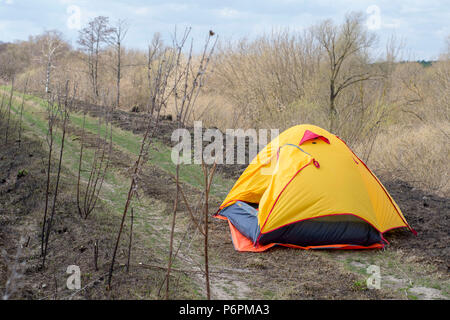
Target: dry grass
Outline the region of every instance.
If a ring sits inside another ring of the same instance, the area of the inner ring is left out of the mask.
[[[442,196],[449,197],[450,195],[449,172],[448,161],[450,157],[450,149],[447,138],[450,133],[450,125],[446,122],[442,122],[431,125],[403,126],[398,125],[389,127],[388,129],[377,137],[368,165],[378,173],[389,176],[393,179],[398,179],[429,192],[436,193]]]

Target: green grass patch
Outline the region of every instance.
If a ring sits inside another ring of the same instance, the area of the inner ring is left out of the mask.
[[[39,97],[29,95],[25,95],[25,102],[33,102],[33,104],[27,103],[24,109],[24,120],[39,128],[41,134],[47,134],[47,125],[45,117],[47,102]],[[149,162],[174,176],[176,172],[176,166],[171,159],[171,148],[163,143],[158,139],[154,139],[149,151]],[[139,154],[142,136],[114,126],[112,132],[112,140],[114,145],[122,151],[135,157]],[[204,178],[201,166],[197,164],[180,165],[180,180],[198,189],[203,189]],[[211,188],[211,195],[223,200],[234,184],[233,180],[224,178],[216,173]],[[99,124],[99,119],[86,115],[85,122],[85,128],[87,132],[94,134],[99,134],[105,136],[107,129],[105,123]],[[70,122],[81,130],[83,124],[83,114],[80,112],[70,114]],[[16,91],[16,97],[20,99],[23,95]],[[15,102],[16,107],[15,112],[21,107]],[[9,86],[3,86],[3,89],[9,90]],[[61,138],[57,132],[56,138],[60,140]]]

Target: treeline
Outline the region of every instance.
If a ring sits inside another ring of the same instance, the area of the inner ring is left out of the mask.
[[[79,85],[79,98],[92,103],[113,105],[120,108],[120,101],[126,101],[126,106],[135,105],[141,105],[145,103],[144,91],[148,86],[143,83],[147,81],[148,53],[124,48],[123,43],[128,31],[128,24],[124,19],[111,23],[107,17],[100,16],[91,20],[85,27],[81,29],[75,47],[70,44],[61,32],[54,30],[47,31],[37,36],[30,36],[28,40],[0,44],[0,75],[3,81],[7,83],[15,79],[17,83],[29,77],[30,83],[29,90],[35,93],[44,94],[49,93],[63,78]],[[123,98],[120,93],[124,92]],[[140,90],[139,94],[135,93]]]
[[[207,125],[222,128],[277,128],[281,130],[300,123],[311,123],[325,128],[340,136],[359,152],[362,158],[376,166],[378,155],[386,159],[388,150],[379,150],[379,139],[385,136],[398,137],[409,130],[427,128],[433,143],[445,144],[440,137],[448,137],[450,89],[450,36],[447,40],[447,47],[437,61],[407,61],[403,55],[403,42],[393,37],[386,43],[382,43],[365,26],[363,15],[359,13],[348,13],[341,24],[326,19],[301,32],[286,30],[274,31],[251,40],[245,38],[231,41],[219,41],[194,108],[184,117],[185,123],[200,119]],[[38,93],[50,92],[53,86],[64,79],[78,84],[78,99],[127,110],[143,111],[147,108],[151,95],[149,90],[157,61],[151,55],[156,43],[160,53],[174,45],[162,42],[160,35],[156,33],[148,51],[125,48],[123,44],[128,34],[129,24],[123,20],[112,22],[106,17],[96,17],[80,30],[76,47],[72,47],[59,31],[50,31],[13,44],[0,44],[0,61],[2,80],[10,82],[14,78],[22,84],[29,78],[29,90]],[[193,66],[199,63],[201,55],[192,54],[189,43],[181,54],[181,59],[190,59]],[[170,99],[163,110],[176,116],[176,100]],[[417,172],[409,172],[399,177],[417,183]],[[448,183],[440,182],[433,189],[448,190]],[[419,183],[424,186],[430,185],[429,178],[421,177]],[[420,146],[433,153],[437,148],[425,144]],[[447,148],[436,157],[448,156]],[[394,170],[401,169],[397,163]],[[396,145],[392,139],[389,144]]]

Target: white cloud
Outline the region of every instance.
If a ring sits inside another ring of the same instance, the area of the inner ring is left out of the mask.
[[[382,21],[381,27],[383,28],[396,29],[401,27],[403,22],[402,19],[394,18],[389,20],[387,21],[389,22]]]
[[[227,18],[237,18],[242,15],[240,13],[240,12],[234,9],[230,8],[221,8],[223,9],[216,10],[217,14],[222,17]]]
[[[139,15],[141,16],[146,15],[150,12],[150,8],[148,7],[139,7],[135,8],[132,8],[131,10],[134,14]]]

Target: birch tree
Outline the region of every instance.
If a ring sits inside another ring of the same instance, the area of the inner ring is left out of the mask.
[[[58,58],[68,49],[68,45],[63,39],[62,33],[56,30],[51,30],[44,33],[44,34],[37,37],[37,42],[39,43],[40,51],[40,58],[41,62],[45,65],[45,77],[44,81],[45,87],[45,93],[48,94],[50,93],[52,69],[53,71],[56,67],[56,63]]]
[[[104,45],[108,43],[113,30],[109,24],[109,17],[99,16],[89,22],[88,25],[79,32],[78,44],[79,44],[82,51],[86,53],[86,62],[88,69],[88,74],[91,84],[93,97],[96,102],[99,97],[99,74],[100,58],[101,54],[104,49]]]

